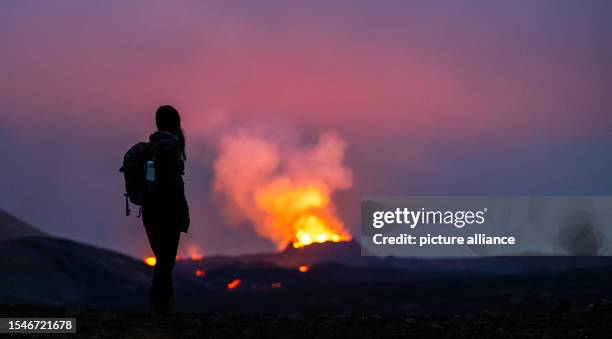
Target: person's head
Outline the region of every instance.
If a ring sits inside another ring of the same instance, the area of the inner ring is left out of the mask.
[[[178,137],[181,148],[182,153],[184,158],[186,158],[185,149],[185,140],[184,133],[181,127],[180,114],[173,106],[169,105],[163,105],[158,108],[156,112],[156,123],[158,131],[163,131],[173,133]]]
[[[156,124],[159,131],[175,132],[181,128],[180,120],[180,116],[177,110],[173,106],[169,105],[163,105],[158,108],[156,112]]]

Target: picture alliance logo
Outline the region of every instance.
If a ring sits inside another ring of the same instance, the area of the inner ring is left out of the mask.
[[[372,213],[372,226],[378,230],[386,225],[396,224],[409,226],[411,229],[420,225],[429,224],[440,224],[451,225],[457,228],[462,228],[467,225],[476,224],[481,225],[486,222],[486,216],[488,209],[484,208],[479,210],[460,210],[456,211],[446,210],[426,210],[424,207],[419,210],[411,210],[407,208],[401,208],[397,207],[394,211],[390,210],[386,211],[376,211]]]

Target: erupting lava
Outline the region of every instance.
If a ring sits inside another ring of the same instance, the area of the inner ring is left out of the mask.
[[[227,289],[230,290],[236,289],[241,283],[242,282],[240,278],[239,280],[238,278],[233,280],[227,284]]]
[[[229,213],[228,218],[238,222],[246,220],[254,226],[257,234],[274,242],[279,249],[283,249],[290,243],[297,248],[315,243],[347,241],[351,239],[351,235],[337,215],[335,206],[332,201],[332,196],[335,191],[351,188],[352,182],[352,172],[344,163],[345,142],[337,135],[333,133],[322,134],[319,138],[318,143],[309,147],[299,148],[292,143],[271,140],[270,137],[242,130],[221,139],[219,156],[214,163],[215,173],[214,189],[225,204]]]
[[[156,262],[156,257],[152,256],[150,256],[143,259],[143,260],[147,265],[151,266],[155,266]]]
[[[269,213],[273,217],[272,225],[279,236],[272,235],[272,238],[278,238],[281,234],[285,240],[281,242],[277,241],[279,248],[285,247],[287,241],[291,242],[296,249],[316,242],[320,243],[331,241],[346,241],[351,239],[342,222],[334,215],[329,195],[325,191],[325,187],[317,187],[313,185],[309,187],[292,187],[292,182],[281,182],[285,179],[280,180],[263,189],[256,192],[255,200],[258,206]]]

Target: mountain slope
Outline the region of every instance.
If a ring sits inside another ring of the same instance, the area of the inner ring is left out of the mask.
[[[146,296],[152,273],[152,269],[141,262],[113,251],[99,248],[68,240],[49,237],[29,237],[0,242],[0,269],[3,273],[0,283],[0,302],[20,304],[73,305],[79,306],[142,309],[146,306],[147,298]],[[196,292],[189,282],[185,282],[179,278],[175,282],[182,293]]]
[[[33,236],[45,236],[45,233],[31,226],[8,213],[0,209],[0,242],[3,241]]]

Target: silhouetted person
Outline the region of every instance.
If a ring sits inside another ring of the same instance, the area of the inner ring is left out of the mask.
[[[156,187],[153,192],[145,195],[143,199],[142,212],[143,221],[151,248],[156,258],[152,283],[149,292],[150,306],[152,314],[166,314],[174,311],[172,271],[174,267],[181,232],[187,232],[190,223],[188,206],[185,198],[183,177],[184,171],[184,163],[186,159],[184,134],[181,127],[179,113],[174,107],[168,105],[159,107],[156,113],[156,123],[158,130],[150,136],[151,150],[155,166]]]

